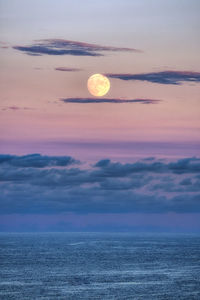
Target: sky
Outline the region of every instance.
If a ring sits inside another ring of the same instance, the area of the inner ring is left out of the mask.
[[[199,0],[126,0],[78,1],[60,0],[56,2],[52,0],[0,0],[0,88],[1,92],[0,115],[0,231],[113,231],[200,232],[200,138],[200,110],[199,99],[200,77]],[[109,77],[111,87],[107,95],[98,98],[91,95],[87,88],[87,79],[96,72]]]

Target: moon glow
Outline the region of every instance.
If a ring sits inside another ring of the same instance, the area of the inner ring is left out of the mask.
[[[90,77],[89,78],[87,84],[88,89],[90,93],[94,96],[100,97],[106,95],[110,88],[110,83],[109,79],[101,74],[95,74]]]

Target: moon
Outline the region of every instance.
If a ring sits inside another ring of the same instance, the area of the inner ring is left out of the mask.
[[[93,74],[93,75],[89,77],[87,84],[88,89],[90,93],[94,96],[99,97],[103,96],[108,93],[108,92],[110,88],[110,83],[109,79],[105,76],[101,74]]]

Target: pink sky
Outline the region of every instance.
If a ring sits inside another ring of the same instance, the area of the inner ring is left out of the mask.
[[[143,81],[125,81],[111,78],[111,88],[107,96],[109,98],[137,99],[139,98],[163,100],[154,105],[130,104],[89,104],[85,105],[77,104],[67,104],[60,101],[61,98],[78,97],[90,97],[87,87],[87,78],[94,73],[130,73],[135,74],[173,70],[174,71],[199,71],[199,45],[196,39],[197,30],[196,1],[188,8],[186,3],[181,7],[177,0],[176,10],[170,11],[172,3],[156,6],[159,17],[153,15],[154,4],[151,8],[147,3],[143,6],[137,1],[133,4],[128,4],[121,6],[120,2],[115,6],[114,13],[110,15],[104,15],[105,21],[101,32],[98,26],[103,13],[102,7],[96,4],[91,8],[87,2],[84,10],[77,8],[78,20],[72,18],[76,8],[72,5],[67,13],[67,3],[61,2],[62,10],[66,12],[66,20],[61,13],[59,23],[58,18],[60,11],[52,5],[47,7],[47,15],[45,3],[39,8],[39,1],[34,4],[28,25],[26,17],[28,8],[25,0],[18,8],[17,3],[2,4],[1,20],[2,24],[1,38],[2,42],[1,55],[1,79],[0,83],[1,95],[0,125],[1,141],[18,141],[26,147],[26,143],[45,142],[50,140],[77,141],[83,140],[90,141],[135,141],[152,142],[156,141],[194,143],[199,141],[200,116],[199,101],[199,83],[189,82],[183,82],[179,85],[160,84]],[[17,45],[27,46],[34,43],[34,39],[54,38],[56,37],[109,46],[127,47],[139,49],[143,52],[104,52],[105,56],[99,57],[64,55],[53,55],[31,56],[11,48]],[[82,24],[86,30],[92,26],[93,30],[81,35],[82,21],[90,10],[97,16]],[[67,72],[55,71],[59,67],[77,68],[82,70],[75,72]],[[125,12],[125,24],[118,22],[121,9]],[[55,30],[51,33],[51,17],[53,13]],[[34,26],[41,28],[37,35]],[[70,32],[63,29],[71,25]],[[13,106],[18,106],[19,110],[12,110]],[[8,152],[13,150],[8,147]],[[182,7],[182,13],[178,12]]]

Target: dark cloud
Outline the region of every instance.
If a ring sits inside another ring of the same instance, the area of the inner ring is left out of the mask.
[[[44,156],[37,154],[23,156],[5,155],[0,155],[0,209],[1,213],[43,213],[68,212],[84,213],[95,212],[99,213],[134,212],[195,212],[200,211],[200,195],[199,193],[200,181],[197,174],[199,170],[200,159],[196,158],[190,158],[169,162],[164,160],[152,159],[141,160],[131,163],[112,162],[108,159],[101,160],[92,166],[86,165],[72,167],[77,161],[69,156],[62,157],[56,156]]]
[[[80,71],[83,69],[76,68],[72,68],[62,67],[58,67],[56,68],[55,69],[55,70],[60,71],[69,72],[73,72]]]
[[[131,48],[116,47],[104,46],[75,41],[60,39],[46,39],[42,40],[35,41],[35,43],[33,44],[28,46],[24,46],[18,45],[13,47],[13,48],[22,52],[24,52],[29,55],[64,55],[85,56],[102,56],[103,54],[98,52],[111,51],[109,52],[129,51],[140,52],[139,50]]]
[[[29,55],[36,56],[40,56],[45,54],[48,55],[66,55],[83,56],[101,56],[103,55],[93,52],[91,52],[83,50],[79,50],[73,49],[75,50],[57,49],[51,48],[47,46],[43,46],[42,45],[38,46],[14,46],[13,48],[22,52],[24,52]]]
[[[80,104],[99,103],[112,103],[116,104],[127,103],[133,103],[150,104],[155,104],[162,100],[148,99],[122,99],[98,98],[64,98],[60,100],[66,103],[76,103]]]
[[[178,160],[174,162],[171,162],[167,163],[155,160],[145,160],[134,163],[121,164],[120,162],[111,162],[109,159],[101,160],[94,165],[94,167],[100,168],[101,172],[104,170],[105,174],[109,174],[109,176],[121,176],[133,173],[144,172],[162,173],[171,172],[177,174],[196,173],[200,173],[200,158],[192,157],[194,158],[186,158]]]
[[[99,169],[98,170],[97,173],[104,174],[104,176],[113,177],[123,177],[131,174],[145,172],[154,172],[158,173],[162,172],[167,171],[167,165],[161,162],[157,161],[153,162],[154,163],[149,163],[142,161],[137,162],[135,163],[131,163],[123,164],[119,162],[110,162],[112,161],[105,159],[107,160],[102,160],[98,162],[93,166]]]
[[[132,80],[147,81],[152,83],[165,84],[179,85],[183,82],[200,82],[200,72],[184,71],[164,71],[160,72],[145,73],[137,74],[106,74],[107,77],[114,78],[124,80]]]
[[[61,167],[70,165],[76,163],[78,163],[78,161],[69,156],[43,156],[39,154],[33,154],[21,156],[9,155],[0,154],[0,165],[3,164],[7,164],[10,166],[12,166],[24,168],[40,168],[57,166]]]
[[[185,173],[199,173],[200,171],[200,159],[198,158],[192,157],[194,158],[189,158],[181,159],[175,162],[172,162],[168,164],[168,168],[173,171],[173,172],[182,174]]]

